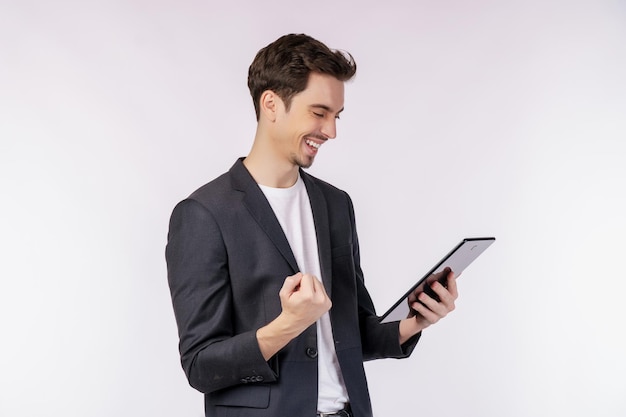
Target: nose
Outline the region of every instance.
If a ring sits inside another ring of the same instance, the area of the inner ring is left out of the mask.
[[[336,136],[336,119],[333,117],[326,121],[325,122],[322,128],[322,132],[325,137],[329,139],[334,139]]]

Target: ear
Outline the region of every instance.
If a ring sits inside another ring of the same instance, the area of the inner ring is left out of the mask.
[[[265,118],[272,123],[276,120],[280,106],[282,105],[282,101],[276,93],[271,90],[267,90],[262,93],[260,100],[260,117]]]

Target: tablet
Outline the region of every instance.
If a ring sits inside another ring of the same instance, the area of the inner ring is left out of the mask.
[[[430,285],[438,280],[445,285],[447,275],[451,269],[457,278],[463,271],[468,266],[495,241],[495,237],[487,237],[485,238],[465,238],[426,274],[411,287],[380,319],[382,323],[401,320],[415,315],[416,311],[409,307],[409,304],[415,301],[417,295],[425,290],[431,297],[435,298],[436,294],[430,289]]]

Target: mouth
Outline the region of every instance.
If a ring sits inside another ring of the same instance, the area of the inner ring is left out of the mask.
[[[315,142],[310,139],[307,139],[303,142],[305,143],[311,148],[312,148],[316,151],[323,145],[320,143]]]
[[[301,152],[297,163],[300,167],[305,168],[310,167],[316,157],[319,150],[325,141],[324,139],[314,138],[318,141],[312,139],[311,136],[305,136],[301,142]]]

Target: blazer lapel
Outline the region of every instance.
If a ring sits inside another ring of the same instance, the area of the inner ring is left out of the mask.
[[[332,261],[330,232],[327,203],[323,194],[319,188],[313,181],[309,175],[300,170],[300,174],[305,184],[311,205],[315,227],[317,239],[318,252],[323,285],[329,297],[331,297],[332,287]]]
[[[298,266],[287,239],[267,199],[243,164],[243,158],[240,158],[230,170],[233,188],[244,193],[243,203],[255,220],[273,243],[291,267],[294,273],[300,272]]]

